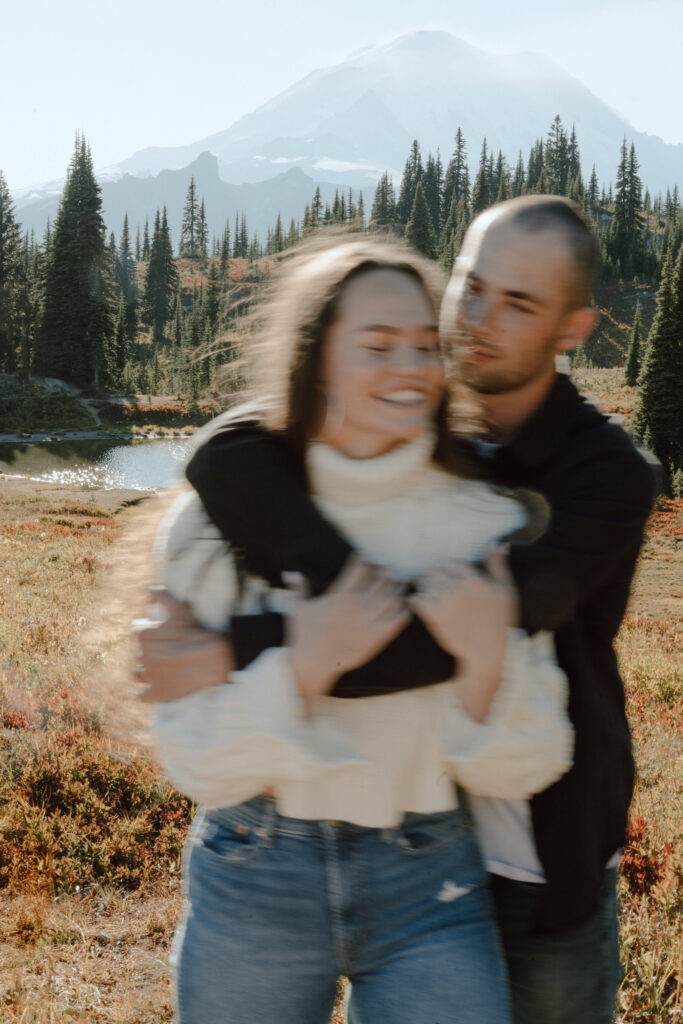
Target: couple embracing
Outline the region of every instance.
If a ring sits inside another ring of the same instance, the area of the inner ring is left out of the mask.
[[[555,357],[583,343],[596,323],[589,305],[597,259],[596,243],[578,208],[559,197],[537,196],[501,203],[474,220],[445,293],[436,267],[395,243],[350,235],[287,257],[261,314],[260,345],[253,344],[252,407],[212,423],[186,469],[194,490],[178,498],[160,530],[160,578],[168,592],[169,620],[142,635],[144,672],[155,707],[154,732],[162,762],[174,784],[201,804],[188,839],[185,868],[188,903],[174,946],[179,1022],[326,1024],[340,974],[350,978],[349,1024],[570,1023],[611,1022],[619,977],[615,871],[633,784],[630,741],[613,641],[622,618],[654,486],[650,470],[621,429],[607,422],[555,368]]]

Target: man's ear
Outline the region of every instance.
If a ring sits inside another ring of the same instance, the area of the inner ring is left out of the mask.
[[[581,307],[571,311],[565,318],[560,334],[557,340],[557,352],[563,352],[573,350],[585,342],[596,327],[600,317],[599,312],[591,307]]]

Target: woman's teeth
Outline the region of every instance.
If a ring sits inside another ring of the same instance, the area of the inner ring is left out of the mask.
[[[383,400],[399,404],[413,404],[424,401],[425,397],[424,393],[420,391],[409,389],[405,389],[380,396]]]

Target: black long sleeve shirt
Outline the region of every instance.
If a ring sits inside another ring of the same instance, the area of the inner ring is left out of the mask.
[[[547,880],[537,922],[540,932],[577,924],[594,908],[607,860],[623,841],[633,783],[633,765],[623,688],[612,643],[627,605],[631,580],[654,493],[654,473],[620,427],[613,425],[578,393],[567,377],[559,375],[549,395],[510,443],[495,450],[490,465],[492,479],[507,486],[532,488],[542,493],[552,507],[549,528],[537,542],[511,550],[511,567],[520,595],[522,624],[529,632],[554,631],[558,660],[569,679],[569,713],[576,733],[574,765],[563,778],[531,801],[536,846]],[[321,592],[337,575],[352,549],[311,502],[302,471],[282,442],[252,424],[229,415],[218,420],[187,466],[187,475],[225,538],[240,552],[249,571],[281,586],[281,572],[297,570],[308,578],[315,592]],[[341,677],[332,695],[340,697],[367,696],[441,682],[454,674],[454,660],[437,645],[418,618],[413,620],[403,633],[366,665]],[[244,665],[265,648],[283,643],[283,623],[278,615],[235,618],[232,633],[238,663]]]

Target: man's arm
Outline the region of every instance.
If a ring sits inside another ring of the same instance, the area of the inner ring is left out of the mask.
[[[533,544],[511,548],[510,565],[520,596],[522,626],[531,634],[541,630],[555,631],[572,619],[579,608],[607,583],[622,580],[626,592],[642,540],[644,525],[651,509],[656,490],[656,481],[651,467],[631,446],[621,441],[613,450],[597,445],[594,451],[588,449],[591,440],[589,435],[572,452],[561,482],[550,496],[551,518],[547,532]]]
[[[199,448],[187,465],[186,476],[196,489],[214,523],[232,546],[240,551],[250,572],[265,578],[272,586],[282,586],[281,572],[294,571],[302,573],[310,583],[313,594],[320,594],[338,576],[352,549],[312,503],[301,473],[284,444],[251,422],[232,422],[227,429],[220,429]],[[419,618],[413,615],[408,626],[385,649],[364,666],[342,675],[333,692],[337,697],[355,697],[426,686],[451,678],[455,671],[454,659],[439,647]],[[265,648],[283,644],[283,620],[279,615],[267,614],[234,617],[231,624],[231,636],[238,668],[250,663]]]

